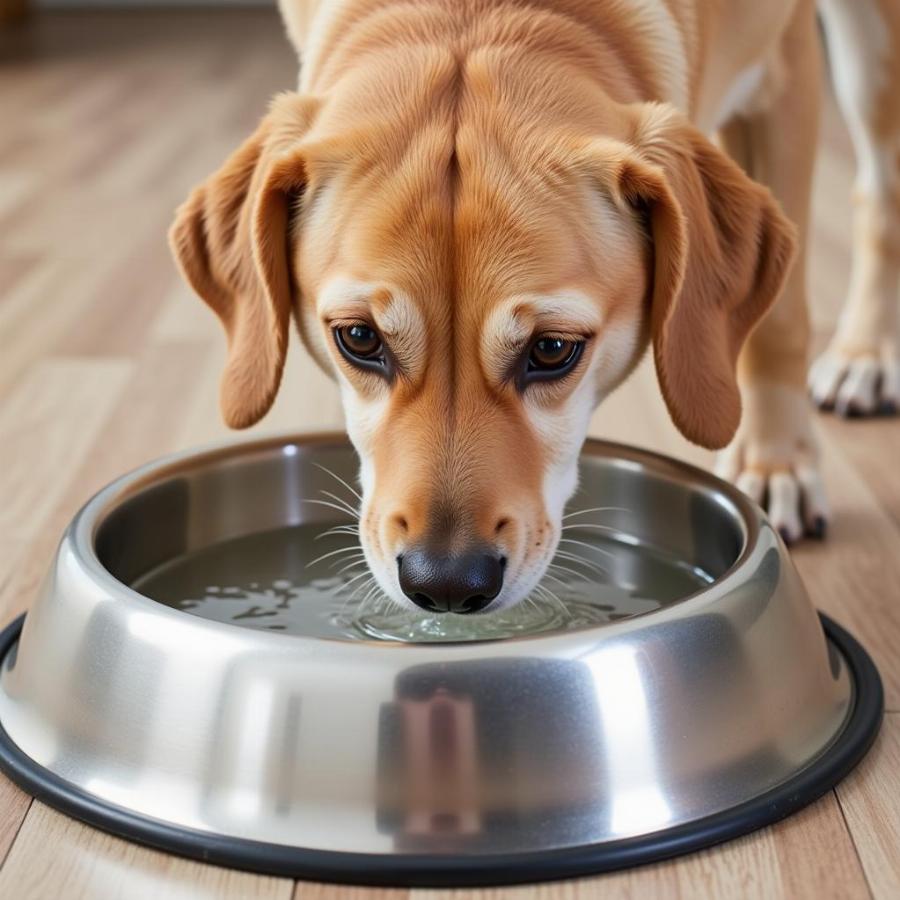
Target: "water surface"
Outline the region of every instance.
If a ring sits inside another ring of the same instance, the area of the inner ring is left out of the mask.
[[[329,526],[317,523],[282,528],[229,540],[169,561],[140,577],[132,586],[150,598],[190,614],[243,627],[324,638],[433,642],[493,639],[531,633],[572,630],[626,619],[668,605],[706,585],[712,578],[652,548],[638,545],[624,536],[578,528],[567,529],[566,536],[584,544],[570,544],[555,561],[556,566],[529,598],[511,609],[466,616],[417,613],[398,608],[379,593],[363,563],[355,534],[324,534]]]

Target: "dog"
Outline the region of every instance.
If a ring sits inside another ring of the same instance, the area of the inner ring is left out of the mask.
[[[896,292],[900,262],[900,103],[900,8],[891,0],[824,0],[819,7],[834,62],[838,96],[855,142],[859,166],[853,272],[847,306],[833,342],[806,376],[810,337],[804,270],[821,75],[816,5],[809,0],[280,0],[287,32],[302,61],[298,91],[277,95],[255,133],[179,209],[169,238],[182,273],[224,324],[230,350],[220,390],[224,419],[238,429],[263,417],[278,390],[293,317],[308,351],[339,383],[351,440],[361,457],[361,540],[367,563],[387,597],[410,607],[471,613],[506,608],[524,599],[543,577],[559,541],[564,506],[576,487],[578,455],[594,408],[652,348],[662,393],[674,423],[691,442],[722,451],[718,470],[763,504],[787,542],[824,533],[829,514],[820,476],[808,389],[819,406],[864,415],[900,401]]]

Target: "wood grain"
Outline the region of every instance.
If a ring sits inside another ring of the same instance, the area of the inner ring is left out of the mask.
[[[104,482],[152,457],[228,436],[218,417],[217,396],[224,346],[218,323],[177,277],[164,244],[173,208],[250,132],[271,94],[294,84],[297,68],[272,11],[60,14],[38,16],[15,30],[1,30],[0,155],[0,614],[4,623],[31,603],[62,530],[79,505]],[[349,888],[265,878],[205,866],[133,846],[64,818],[0,780],[0,898],[291,897],[295,900],[586,900],[590,898],[855,898],[900,896],[900,715],[891,715],[870,759],[834,793],[791,819],[727,845],[662,864],[580,881],[484,891],[419,891]],[[816,604],[849,626],[869,647],[882,669],[891,710],[900,708],[900,419],[857,424],[824,419],[824,465],[837,520],[827,542],[799,547],[794,556]],[[823,146],[817,171],[810,288],[819,343],[834,325],[847,279],[852,156],[845,131],[829,101],[822,126]],[[705,466],[712,458],[683,440],[669,422],[649,360],[592,418],[591,433],[650,447]],[[342,422],[337,390],[307,358],[294,340],[276,408],[253,432],[332,429]]]
[[[900,854],[898,850],[898,837],[900,833],[900,714],[890,714],[886,717],[882,732],[868,758],[838,788],[838,796],[874,897],[878,900],[890,900],[900,895]]]
[[[333,885],[308,882],[298,882],[295,888],[293,900],[334,900],[338,897],[342,900],[408,900],[411,892],[406,889],[395,889],[349,886],[338,889]]]
[[[93,446],[105,417],[121,393],[133,366],[126,360],[105,358],[95,361],[52,359],[36,365],[18,387],[8,395],[0,413],[0,437],[4,450],[4,464],[0,470],[0,494],[5,498],[0,510],[0,539],[34,537],[66,483],[65,474],[80,463]],[[34,472],[60,473],[62,477],[34,479]]]
[[[68,900],[100,900],[113,897],[126,897],[130,900],[208,900],[290,900],[293,882],[281,879],[260,877],[164,855],[88,828],[35,801],[0,872],[0,897],[33,900],[64,897]]]

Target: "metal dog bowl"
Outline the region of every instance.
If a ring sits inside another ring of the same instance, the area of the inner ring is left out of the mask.
[[[733,488],[701,471],[646,452],[588,441],[571,530],[585,555],[564,554],[559,569],[561,612],[547,615],[549,592],[524,605],[521,620],[448,616],[474,630],[444,643],[433,629],[412,644],[390,608],[366,616],[362,600],[336,611],[329,603],[342,588],[322,573],[300,585],[305,570],[331,572],[327,558],[309,566],[311,533],[338,526],[315,547],[327,551],[329,539],[351,540],[353,528],[335,475],[352,482],[357,462],[342,437],[266,440],[170,458],[123,477],[92,498],[69,526],[36,606],[2,635],[0,765],[14,780],[46,802],[88,823],[160,848],[214,862],[278,874],[350,882],[416,885],[507,883],[590,873],[670,856],[730,838],[784,817],[829,789],[862,757],[879,729],[882,687],[869,657],[845,631],[814,612],[782,544],[757,508]],[[496,640],[464,640],[487,633],[512,635]]]

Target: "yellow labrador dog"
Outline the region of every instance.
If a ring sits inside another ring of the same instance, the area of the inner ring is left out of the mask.
[[[247,427],[266,413],[279,386],[292,317],[312,355],[341,385],[349,433],[362,461],[361,539],[368,564],[386,594],[400,603],[467,612],[519,603],[542,577],[559,541],[563,507],[576,486],[576,462],[592,411],[652,345],[660,386],[674,422],[692,442],[724,450],[721,470],[763,503],[787,540],[824,532],[827,517],[806,395],[808,326],[803,262],[815,149],[820,72],[815,5],[804,0],[280,0],[287,29],[303,61],[298,92],[279,95],[256,131],[180,208],[170,238],[184,276],[224,323],[230,350],[221,392],[224,417],[233,427]],[[819,404],[864,414],[900,400],[895,293],[900,262],[898,155],[900,151],[900,5],[892,0],[828,0],[820,7],[830,30],[840,97],[856,142],[860,171],[855,265],[847,310],[832,346],[811,372],[811,390]]]

